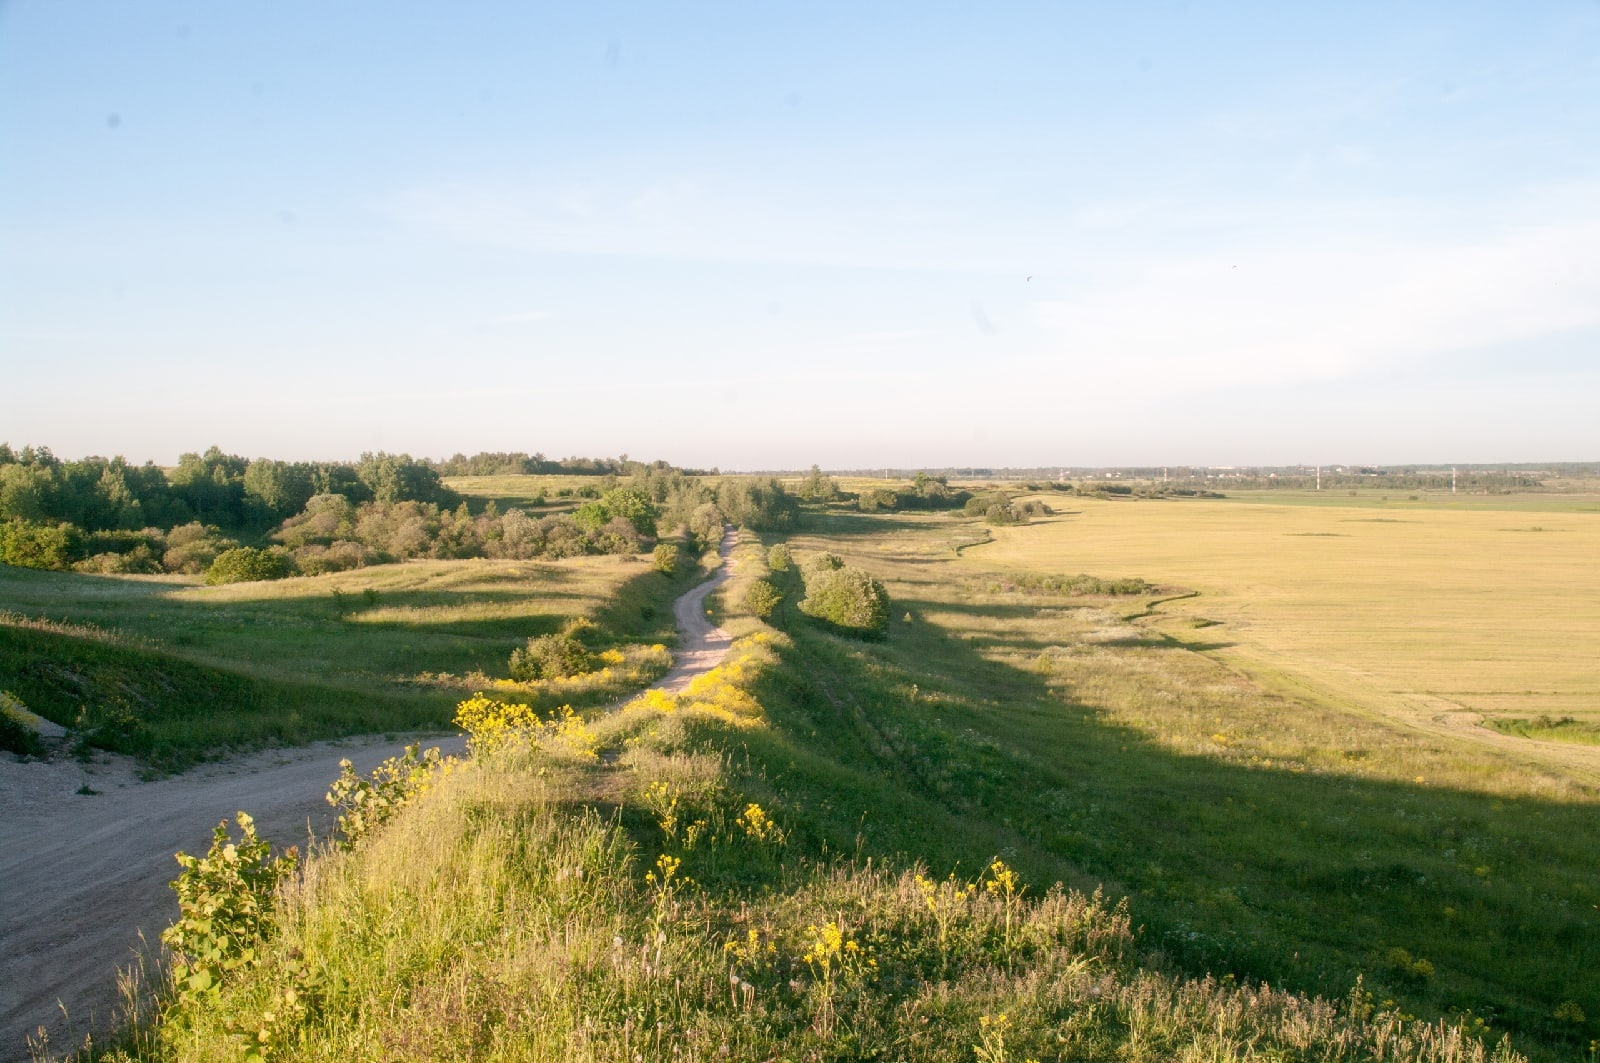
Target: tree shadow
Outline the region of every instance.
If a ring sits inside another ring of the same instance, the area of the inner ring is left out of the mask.
[[[1590,1015],[1600,1008],[1592,971],[1600,968],[1600,943],[1587,890],[1600,843],[1593,803],[1462,791],[1362,775],[1358,759],[1337,766],[1317,759],[1248,760],[1219,741],[1211,752],[1176,749],[1143,730],[1113,721],[1112,704],[1095,695],[1092,672],[1065,694],[1045,671],[995,659],[995,650],[1036,656],[1052,646],[1010,629],[993,640],[956,638],[933,622],[892,623],[888,643],[847,642],[792,624],[793,646],[756,692],[774,722],[774,733],[737,742],[755,758],[753,771],[818,825],[810,844],[824,851],[928,862],[937,875],[956,865],[971,874],[997,852],[1041,886],[1055,880],[1129,895],[1145,944],[1193,975],[1228,973],[1338,998],[1359,977],[1423,1015],[1470,1009],[1499,1028],[1558,1045],[1575,1030],[1550,1018],[1560,1001],[1574,1000]],[[956,603],[929,598],[895,600],[919,616],[945,611],[1005,623],[1037,615],[1040,606],[1008,602]],[[1229,643],[1187,643],[1162,637],[1100,643],[1092,648],[1145,660],[1150,651],[1223,650]],[[1135,696],[1142,712],[1166,712],[1160,683]]]

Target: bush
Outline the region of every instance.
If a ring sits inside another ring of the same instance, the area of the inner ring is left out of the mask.
[[[126,553],[110,552],[97,553],[72,565],[73,571],[103,574],[149,574],[162,572],[161,562],[148,546],[141,545]]]
[[[775,572],[786,572],[793,566],[793,558],[789,545],[779,542],[771,547],[768,554],[768,564],[770,569]]]
[[[743,600],[745,608],[751,613],[762,620],[768,620],[783,599],[783,595],[773,583],[765,579],[758,579],[751,583],[746,592]]]
[[[624,520],[637,535],[653,537],[656,533],[659,510],[650,497],[636,487],[612,489],[595,500],[581,505],[573,514],[574,519],[585,531],[596,532],[609,522],[619,519]]]
[[[508,663],[511,678],[518,681],[527,681],[572,676],[593,670],[594,658],[574,634],[564,632],[535,637],[528,640],[526,646],[511,653]]]
[[[889,598],[881,582],[863,570],[849,566],[830,568],[812,566],[806,571],[806,596],[799,606],[802,611],[843,633],[870,638],[882,637],[886,633],[889,615]]]
[[[803,577],[808,583],[815,577],[824,573],[837,570],[844,566],[843,560],[836,555],[829,552],[819,552],[808,557],[801,565]]]
[[[54,525],[15,519],[0,524],[0,563],[22,567],[63,570],[81,556],[83,536],[74,525],[65,522]]]
[[[171,529],[167,534],[162,563],[166,571],[196,574],[204,572],[220,553],[238,546],[237,541],[222,536],[219,528],[192,522]]]
[[[887,510],[892,511],[899,508],[900,498],[894,490],[886,488],[869,488],[861,491],[857,498],[857,508],[863,512],[875,512],[879,510]]]
[[[993,502],[985,509],[984,516],[987,523],[998,526],[1011,525],[1026,523],[1028,519],[1027,514],[1013,505],[1005,502]]]
[[[219,553],[205,574],[205,583],[212,585],[279,579],[289,575],[290,565],[286,555],[277,551],[245,547],[239,547]]]
[[[261,961],[261,944],[274,930],[272,915],[277,884],[294,872],[299,854],[294,846],[278,856],[271,855],[270,843],[258,837],[252,819],[242,811],[235,817],[242,833],[239,842],[232,842],[225,820],[214,829],[212,845],[204,858],[180,852],[175,856],[182,869],[171,885],[178,895],[180,917],[160,935],[171,953],[172,986],[179,996],[190,1000],[214,997],[223,984]]]
[[[668,543],[657,544],[652,553],[652,560],[654,568],[658,571],[670,576],[675,572],[679,556],[679,549],[676,545]]]

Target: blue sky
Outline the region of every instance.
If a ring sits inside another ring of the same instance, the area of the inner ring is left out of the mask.
[[[345,458],[375,448],[438,456],[486,449],[642,457],[729,467],[1595,460],[1600,445],[1600,4],[904,5],[173,4],[12,1],[0,7],[0,440],[164,462],[214,443],[246,457]]]

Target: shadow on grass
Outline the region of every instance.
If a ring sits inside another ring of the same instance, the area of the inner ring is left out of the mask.
[[[752,780],[817,826],[805,842],[815,851],[926,860],[938,877],[957,865],[970,877],[996,853],[1024,872],[1037,889],[1055,880],[1129,895],[1146,944],[1191,974],[1226,973],[1341,999],[1359,974],[1371,989],[1425,1015],[1468,1010],[1526,1041],[1522,1046],[1561,1056],[1595,1034],[1589,1026],[1554,1017],[1563,1001],[1573,1001],[1588,1015],[1600,1014],[1600,940],[1589,886],[1600,849],[1594,806],[1460,791],[1177,752],[1109,719],[1094,699],[1065,700],[1040,673],[998,662],[932,624],[895,624],[887,644],[848,643],[792,623],[794,646],[756,691],[775,729],[729,739],[731,760],[748,756]],[[1036,607],[964,605],[962,611],[1001,620]],[[1046,643],[1010,638],[1017,652],[1043,652]],[[949,603],[925,601],[911,609],[949,609]],[[1147,712],[1163,711],[1152,691]]]

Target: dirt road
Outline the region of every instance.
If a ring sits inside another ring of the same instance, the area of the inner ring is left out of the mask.
[[[205,852],[214,826],[243,808],[255,818],[260,834],[283,846],[326,836],[335,817],[323,797],[346,757],[363,773],[402,751],[410,736],[390,736],[264,752],[155,782],[139,782],[132,761],[108,756],[89,766],[72,759],[24,762],[0,760],[0,1061],[28,1060],[27,1038],[43,1026],[55,1051],[65,1050],[90,1030],[105,1029],[116,1000],[117,969],[134,963],[144,941],[157,946],[160,932],[178,913],[169,883],[176,873],[175,851]],[[720,549],[725,564],[716,577],[683,595],[674,605],[681,637],[676,666],[660,685],[676,690],[721,661],[731,639],[705,620],[704,598],[724,580],[735,533],[729,530]],[[422,739],[450,754],[463,748],[460,735]]]
[[[667,692],[679,692],[695,677],[709,670],[722,660],[731,645],[731,636],[721,628],[715,627],[707,620],[704,604],[706,597],[724,583],[731,575],[728,559],[737,540],[737,531],[728,527],[719,548],[722,564],[714,576],[678,598],[673,606],[679,637],[674,668],[656,685]]]

